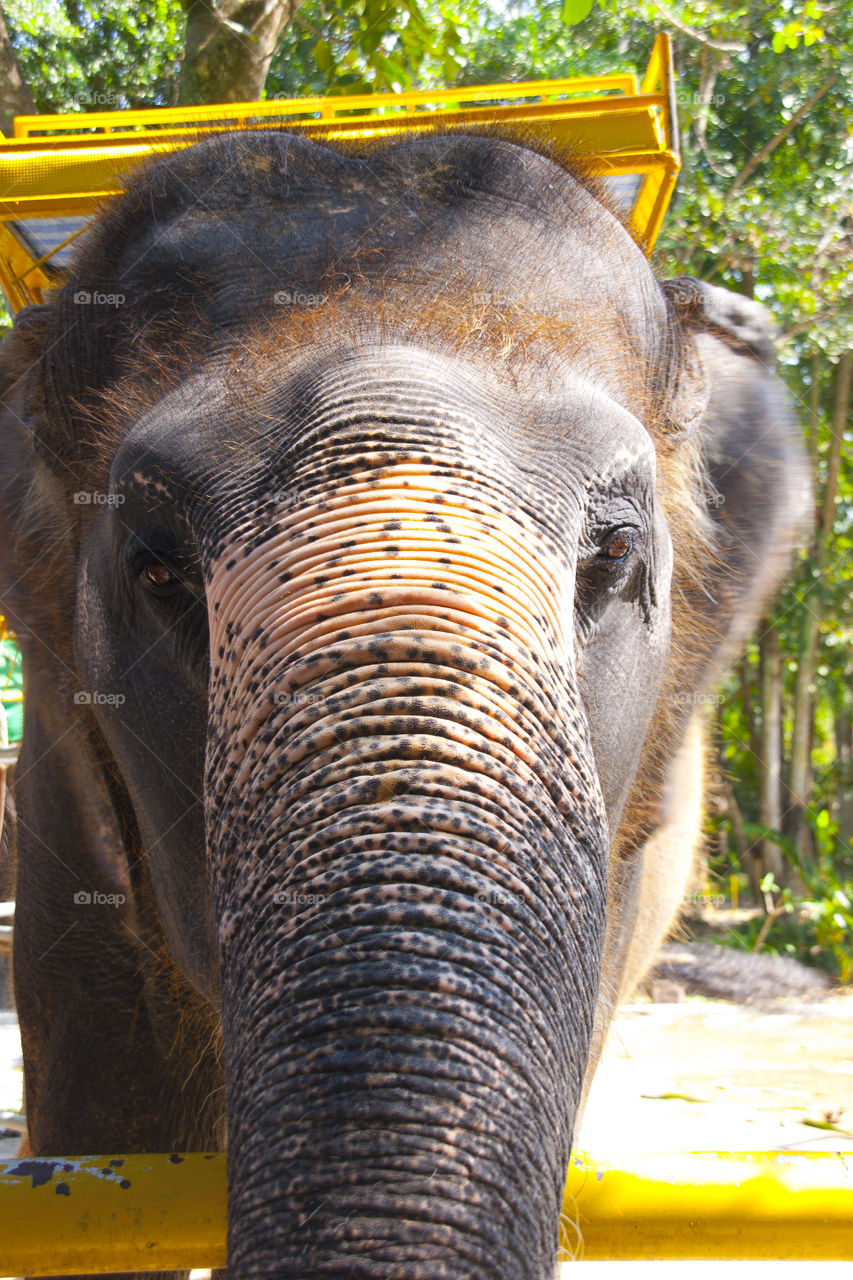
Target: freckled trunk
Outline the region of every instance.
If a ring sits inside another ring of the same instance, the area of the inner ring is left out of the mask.
[[[452,484],[417,456],[392,467],[366,464],[338,500],[304,497],[261,546],[230,542],[213,568],[209,845],[220,937],[229,1139],[230,1266],[240,1277],[429,1277],[434,1280],[548,1280],[553,1273],[561,1197],[592,1025],[604,922],[606,826],[560,623],[561,598],[548,582],[548,553],[527,557],[522,517],[457,464]]]

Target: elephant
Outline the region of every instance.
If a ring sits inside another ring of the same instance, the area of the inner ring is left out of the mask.
[[[360,145],[271,128],[218,134],[144,164],[95,218],[46,303],[22,311],[2,354],[3,609],[24,650],[27,711],[16,781],[18,852],[14,971],[23,1046],[30,1152],[50,1154],[228,1149],[230,1275],[296,1280],[543,1280],[554,1275],[563,1189],[576,1125],[613,1009],[649,965],[690,887],[701,839],[703,766],[712,693],[788,570],[809,499],[807,468],[787,393],[775,372],[770,319],[760,304],[695,279],[659,281],[603,185],[555,145],[499,128],[416,132]]]

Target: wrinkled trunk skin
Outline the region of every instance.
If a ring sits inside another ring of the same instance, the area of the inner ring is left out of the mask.
[[[275,512],[264,504],[209,542],[212,677],[207,787],[209,851],[220,939],[229,1147],[230,1274],[294,1279],[388,1277],[424,1280],[545,1280],[553,1275],[562,1192],[591,1030],[604,923],[606,823],[574,682],[571,633],[573,572],[501,469],[476,458],[477,447],[431,441],[390,457],[339,403],[303,452],[295,481]]]

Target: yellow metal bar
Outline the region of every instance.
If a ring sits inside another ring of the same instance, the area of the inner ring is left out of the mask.
[[[206,134],[241,129],[285,128],[323,139],[347,138],[359,143],[375,137],[431,129],[439,121],[448,129],[497,122],[514,122],[586,157],[593,171],[608,177],[627,173],[639,177],[630,222],[633,235],[650,252],[671,194],[680,164],[676,135],[671,52],[668,36],[658,36],[641,87],[633,75],[623,74],[389,94],[298,98],[264,102],[17,117],[13,139],[0,138],[0,284],[14,309],[40,300],[56,274],[42,267],[55,261],[63,228],[57,219],[85,219],[121,190],[127,174],[148,157],[189,146]]]
[[[117,128],[123,131],[138,127],[150,128],[152,124],[172,124],[197,127],[217,122],[228,127],[244,127],[245,123],[283,115],[304,116],[319,114],[327,120],[360,112],[372,116],[388,110],[395,112],[417,107],[433,110],[465,102],[484,102],[521,103],[525,98],[576,97],[584,93],[637,95],[637,81],[630,72],[590,77],[570,77],[551,80],[458,87],[450,90],[415,90],[398,93],[352,95],[329,97],[306,95],[300,97],[208,106],[167,108],[20,116],[14,121],[14,138],[28,138],[48,132],[59,134],[73,131],[78,125],[85,130],[99,129],[109,132]]]
[[[561,1244],[566,1256],[588,1259],[853,1259],[853,1154],[749,1152],[652,1156],[634,1159],[627,1170],[601,1168],[575,1152],[566,1185]],[[40,1159],[25,1158],[0,1164],[0,1269],[6,1274],[50,1275],[223,1266],[226,1259],[226,1156],[195,1154]]]
[[[154,152],[170,152],[198,141],[198,129],[167,132],[154,129],[143,138],[136,134],[106,137],[97,134],[87,138],[40,139],[23,147],[17,142],[0,142],[0,216],[7,219],[58,212],[90,212],[93,200],[118,193],[128,170]],[[494,121],[518,122],[538,129],[592,157],[613,157],[641,152],[659,156],[664,144],[658,120],[665,98],[658,94],[636,99],[608,98],[589,101],[500,106],[441,113],[441,119],[449,128]],[[421,112],[347,119],[291,121],[287,127],[323,137],[361,139],[434,128],[435,116]],[[226,131],[224,126],[211,126],[206,132]],[[269,127],[267,122],[250,127]]]
[[[708,1152],[632,1158],[628,1169],[617,1170],[600,1168],[575,1153],[564,1196],[560,1243],[569,1257],[597,1260],[663,1259],[818,1260],[853,1259],[853,1153]]]
[[[180,1269],[224,1265],[227,1209],[225,1156],[219,1155],[163,1155],[42,1159],[25,1158],[0,1164],[0,1272],[4,1275],[44,1275]]]
[[[16,312],[24,306],[42,301],[43,291],[49,284],[48,274],[36,264],[8,227],[0,220],[0,284],[10,304]]]

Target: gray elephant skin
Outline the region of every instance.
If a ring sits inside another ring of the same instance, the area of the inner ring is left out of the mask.
[[[214,137],[145,166],[94,222],[46,305],[22,312],[2,355],[3,611],[25,650],[26,726],[15,786],[19,818],[14,971],[24,1050],[29,1150],[48,1155],[228,1149],[230,1275],[295,1280],[546,1280],[555,1272],[561,1199],[574,1129],[613,1006],[648,965],[689,887],[700,830],[705,703],[787,569],[808,495],[802,455],[759,305],[690,279],[661,284],[596,185],[562,157],[501,133],[424,134],[358,151],[273,130]]]

